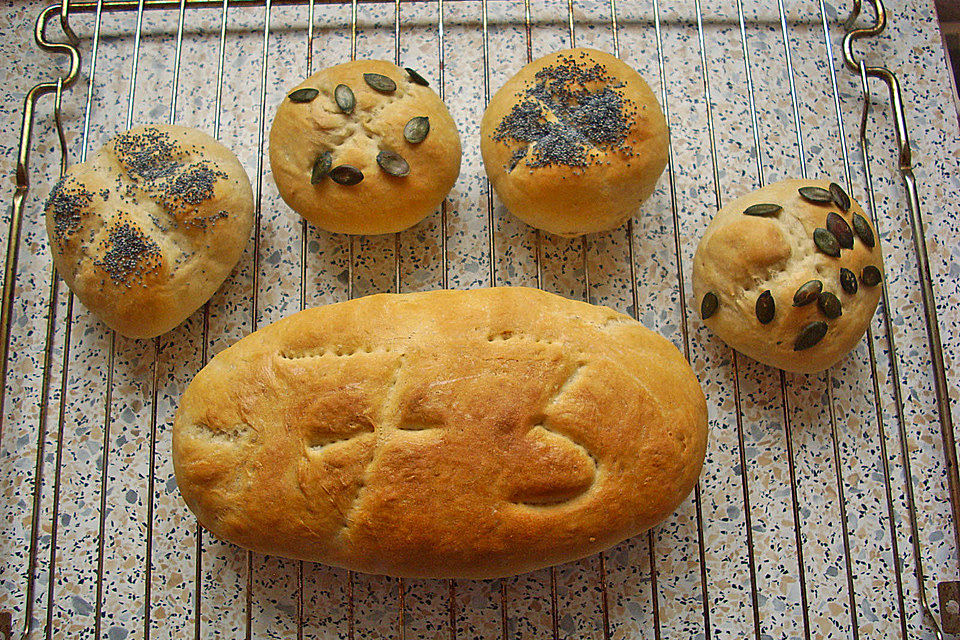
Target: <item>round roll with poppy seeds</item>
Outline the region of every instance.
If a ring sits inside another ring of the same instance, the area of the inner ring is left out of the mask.
[[[461,161],[461,145],[457,128],[444,103],[419,73],[382,60],[360,60],[325,68],[289,90],[279,106],[270,131],[270,160],[275,182],[285,203],[313,224],[328,231],[352,234],[379,234],[397,232],[412,226],[437,209],[457,180]]]
[[[481,121],[481,150],[487,175],[507,209],[528,224],[551,233],[569,237],[616,228],[637,212],[641,204],[652,192],[667,162],[668,130],[660,107],[651,89],[635,70],[607,52],[580,48],[558,51],[526,65],[493,96]]]
[[[765,187],[730,202],[718,212],[701,239],[694,258],[693,287],[697,314],[721,339],[739,352],[766,364],[792,372],[811,373],[829,368],[853,349],[866,330],[880,300],[883,263],[878,234],[860,205],[839,185],[828,180],[788,179]]]
[[[52,255],[57,270],[82,303],[108,326],[129,338],[149,338],[165,333],[185,320],[211,297],[237,264],[249,237],[253,221],[253,194],[245,170],[233,153],[209,136],[195,129],[169,125],[153,125],[134,128],[113,138],[88,161],[71,167],[53,188],[45,206],[45,221]]]

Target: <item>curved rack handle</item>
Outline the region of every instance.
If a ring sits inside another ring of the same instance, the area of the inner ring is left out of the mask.
[[[908,196],[909,218],[917,261],[930,358],[932,363],[937,404],[950,501],[955,545],[960,553],[960,478],[958,474],[957,451],[934,293],[916,180],[900,82],[895,73],[882,66],[872,66],[856,54],[853,47],[855,41],[879,35],[887,27],[886,11],[882,0],[867,0],[876,13],[874,25],[856,29],[851,28],[861,12],[861,0],[855,0],[853,10],[846,24],[847,32],[843,40],[843,55],[847,67],[860,76],[864,98],[860,137],[866,154],[865,142],[867,117],[871,104],[868,78],[878,78],[886,84],[893,118],[898,152],[898,168]],[[936,626],[937,635],[942,638],[942,632],[960,633],[960,616],[952,615],[960,594],[960,582],[939,583],[940,609],[943,619],[943,630],[930,607],[926,596],[922,566],[918,559],[918,572],[921,604]],[[919,544],[915,505],[912,498],[912,476],[909,470],[909,459],[905,458],[904,463],[907,476],[911,526],[915,548]]]
[[[79,41],[69,24],[69,10],[67,0],[62,0],[61,4],[48,7],[41,12],[35,24],[34,37],[38,46],[45,51],[69,56],[70,66],[67,73],[53,81],[41,82],[32,87],[25,96],[16,171],[16,182],[8,231],[8,238],[0,313],[0,433],[2,433],[8,364],[12,307],[15,295],[17,271],[24,207],[29,188],[29,154],[32,135],[34,110],[39,97],[48,93],[55,93],[55,122],[61,150],[61,176],[66,170],[67,149],[60,116],[61,101],[64,89],[75,81],[79,74],[81,62],[80,50],[76,47]],[[26,639],[30,637],[34,593],[32,575],[35,569],[35,532],[31,540],[31,561],[27,566],[28,576],[21,638]],[[58,14],[61,27],[67,38],[67,42],[59,42],[48,39],[46,32],[47,25],[54,13]],[[10,617],[0,615],[0,625],[10,638]],[[35,527],[39,519],[35,510],[31,517]]]
[[[25,96],[16,171],[16,183],[9,226],[2,295],[0,306],[0,433],[2,433],[5,398],[12,306],[14,298],[24,204],[29,188],[29,155],[33,126],[34,109],[38,98],[42,95],[60,91],[74,83],[79,74],[81,59],[76,36],[69,26],[67,0],[62,0],[61,4],[48,7],[39,15],[35,25],[34,36],[38,46],[48,52],[67,55],[70,59],[70,67],[67,73],[54,81],[42,82],[32,87]],[[54,13],[59,13],[61,26],[68,38],[68,42],[56,42],[47,38],[46,25]]]

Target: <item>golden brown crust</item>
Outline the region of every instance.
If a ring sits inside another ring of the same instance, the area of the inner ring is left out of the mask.
[[[179,489],[202,524],[219,537],[258,551],[395,576],[483,578],[517,573],[593,554],[654,525],[678,506],[696,483],[705,453],[707,429],[705,398],[689,366],[671,343],[615,311],[520,287],[373,296],[302,312],[255,332],[215,357],[186,390],[174,424],[173,453]]]
[[[253,198],[249,180],[234,154],[201,131],[172,125],[152,125],[134,128],[110,140],[90,161],[72,166],[53,189],[45,207],[46,225],[52,255],[59,273],[81,302],[106,324],[127,337],[150,338],[173,329],[210,298],[237,263],[247,241],[253,221]]]
[[[526,65],[493,96],[481,121],[481,150],[487,175],[507,209],[527,224],[565,237],[613,229],[632,216],[651,193],[666,164],[668,132],[663,114],[653,93],[639,74],[614,56],[594,49],[578,48],[555,52]],[[562,82],[565,90],[586,90],[601,103],[581,109],[585,113],[557,119],[559,100],[549,81],[537,77],[537,73],[553,73],[559,78],[588,77],[600,68],[599,80]],[[547,154],[539,155],[549,146],[556,149],[556,136],[572,140],[584,155],[571,160],[545,163]],[[509,127],[511,113],[521,104],[536,103],[546,116],[540,120],[555,125],[530,131],[535,119],[521,118],[518,127]],[[616,133],[617,122],[624,126],[622,139]],[[527,151],[518,162],[515,155],[526,147]],[[547,91],[532,90],[547,82]],[[600,94],[606,90],[610,92],[607,103]],[[561,120],[571,125],[556,125]],[[622,112],[622,118],[612,114]]]
[[[703,296],[712,291],[719,299],[718,312],[704,321],[727,344],[754,359],[788,371],[811,373],[831,367],[852,349],[864,334],[880,298],[880,286],[866,286],[860,277],[865,266],[872,265],[884,271],[878,235],[860,205],[852,197],[850,209],[844,213],[834,204],[814,204],[801,197],[797,189],[807,186],[828,187],[831,181],[789,179],[772,184],[734,200],[720,210],[703,235],[695,254],[693,273],[694,304],[699,317]],[[826,219],[829,212],[838,213],[852,229],[853,214],[863,216],[873,234],[875,246],[870,248],[854,233],[853,249],[842,249],[839,259],[819,251],[813,239],[814,229],[826,227]],[[793,298],[798,288],[811,280],[820,280],[823,291],[836,295],[842,306],[842,315],[835,319],[827,318],[816,302],[796,308]],[[795,347],[799,333],[812,322],[827,322],[827,334],[815,346],[797,351]],[[758,297],[767,289],[772,293],[776,311],[773,321],[765,325],[757,320],[756,306]],[[759,203],[772,203],[784,207],[779,214],[767,217],[744,215],[744,209]],[[857,276],[857,293],[846,293],[840,283],[840,267],[848,269]]]
[[[432,89],[413,82],[406,71],[389,62],[378,60],[358,60],[323,69],[291,89],[279,106],[270,131],[270,163],[279,192],[288,205],[313,224],[328,231],[353,234],[377,234],[397,232],[414,225],[436,209],[455,183],[460,171],[461,145],[456,126],[445,105]],[[362,171],[363,181],[351,186],[336,183],[328,176],[315,185],[310,182],[316,158],[326,152],[332,152],[332,166],[349,165]],[[400,154],[409,163],[409,174],[404,177],[389,176],[377,163],[377,154],[384,150]],[[428,117],[429,132],[423,141],[415,144],[407,141],[403,135],[405,125],[414,117]],[[340,83],[350,87],[356,103],[352,113],[343,113],[334,100],[334,90]],[[382,74],[395,82],[396,90],[389,93],[377,92],[363,80],[366,73]],[[318,89],[319,94],[308,102],[293,102],[288,94],[304,88]]]

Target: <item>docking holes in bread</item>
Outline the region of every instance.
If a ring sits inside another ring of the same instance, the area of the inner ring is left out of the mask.
[[[186,502],[206,528],[219,537],[255,551],[326,563],[365,572],[408,577],[492,577],[522,572],[589,555],[648,529],[672,512],[694,487],[703,461],[707,429],[705,398],[690,367],[671,343],[624,315],[529,288],[488,289],[373,296],[301,312],[258,331],[216,356],[187,388],[175,420],[173,450],[177,481]]]

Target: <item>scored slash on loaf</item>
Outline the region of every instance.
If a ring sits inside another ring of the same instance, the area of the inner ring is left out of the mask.
[[[689,365],[672,344],[621,313],[532,289],[495,288],[374,296],[303,311],[253,333],[216,356],[195,378],[183,395],[173,428],[173,455],[178,487],[200,522],[216,536],[257,551],[394,576],[485,578],[513,574],[587,556],[646,530],[670,514],[694,488],[704,457],[708,427],[704,395]]]

